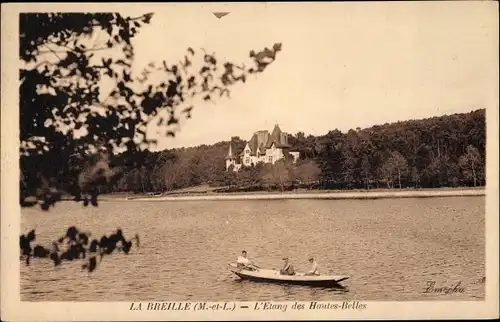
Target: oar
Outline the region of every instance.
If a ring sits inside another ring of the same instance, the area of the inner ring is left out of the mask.
[[[350,277],[344,277],[340,279],[335,281],[337,283],[338,283],[345,280],[349,278]]]
[[[249,267],[253,267],[252,266],[258,269],[260,269],[260,267],[252,263],[252,264],[249,265]],[[227,262],[228,266],[232,266],[234,264],[229,262],[228,263]],[[237,268],[239,268],[238,266]]]
[[[227,275],[222,278],[225,279],[226,279],[233,275],[233,271],[229,271]],[[232,265],[230,264],[232,263],[227,263],[228,266]]]
[[[261,268],[259,266],[254,264],[255,263],[251,263],[250,266],[254,266],[258,268]],[[236,264],[231,262],[230,262],[226,263],[230,266]]]

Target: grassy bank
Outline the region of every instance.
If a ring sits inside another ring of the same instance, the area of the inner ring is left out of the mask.
[[[110,194],[101,196],[100,200],[123,200],[156,201],[219,200],[234,200],[251,199],[258,200],[287,199],[367,199],[390,198],[418,198],[441,197],[468,196],[485,196],[485,187],[478,188],[451,188],[429,189],[381,189],[359,190],[300,190],[283,192],[275,191],[240,192],[220,193],[208,191],[203,192],[199,190],[176,192],[171,192],[163,195],[121,194]]]

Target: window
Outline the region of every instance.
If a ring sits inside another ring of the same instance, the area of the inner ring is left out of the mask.
[[[270,156],[268,157],[268,161],[272,163],[273,162],[273,158],[274,157]]]
[[[249,164],[250,163],[250,159],[248,158],[245,159],[245,164]]]

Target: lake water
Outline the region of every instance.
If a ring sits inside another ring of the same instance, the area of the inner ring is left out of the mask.
[[[26,301],[123,301],[270,300],[314,300],[325,301],[348,300],[484,300],[484,283],[478,282],[485,274],[485,197],[448,197],[442,198],[352,200],[177,201],[163,202],[115,201],[101,202],[97,209],[72,202],[61,203],[47,213],[34,209],[22,210],[22,233],[36,227],[38,244],[46,245],[62,235],[71,224],[92,233],[94,238],[112,232],[120,226],[129,240],[137,232],[141,238],[141,248],[135,248],[127,255],[119,253],[106,257],[92,274],[80,270],[81,262],[65,262],[55,269],[49,260],[34,259],[28,268],[21,262],[21,300]],[[348,290],[323,289],[301,286],[288,286],[242,281],[227,270],[227,263],[235,260],[243,248],[257,265],[268,268],[281,268],[283,256],[289,256],[297,270],[309,270],[308,256],[316,257],[322,274],[347,275],[351,278],[343,282]],[[428,281],[435,281],[435,287],[450,287],[460,282],[464,292],[449,294],[425,293]]]

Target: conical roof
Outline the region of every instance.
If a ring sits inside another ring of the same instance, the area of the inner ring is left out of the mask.
[[[270,148],[274,142],[277,148],[278,147],[282,147],[287,146],[286,142],[284,140],[284,134],[281,130],[278,124],[276,124],[266,144],[265,148]]]
[[[232,146],[230,142],[229,144],[229,149],[225,159],[228,160],[228,159],[232,159],[234,158],[232,150]]]

